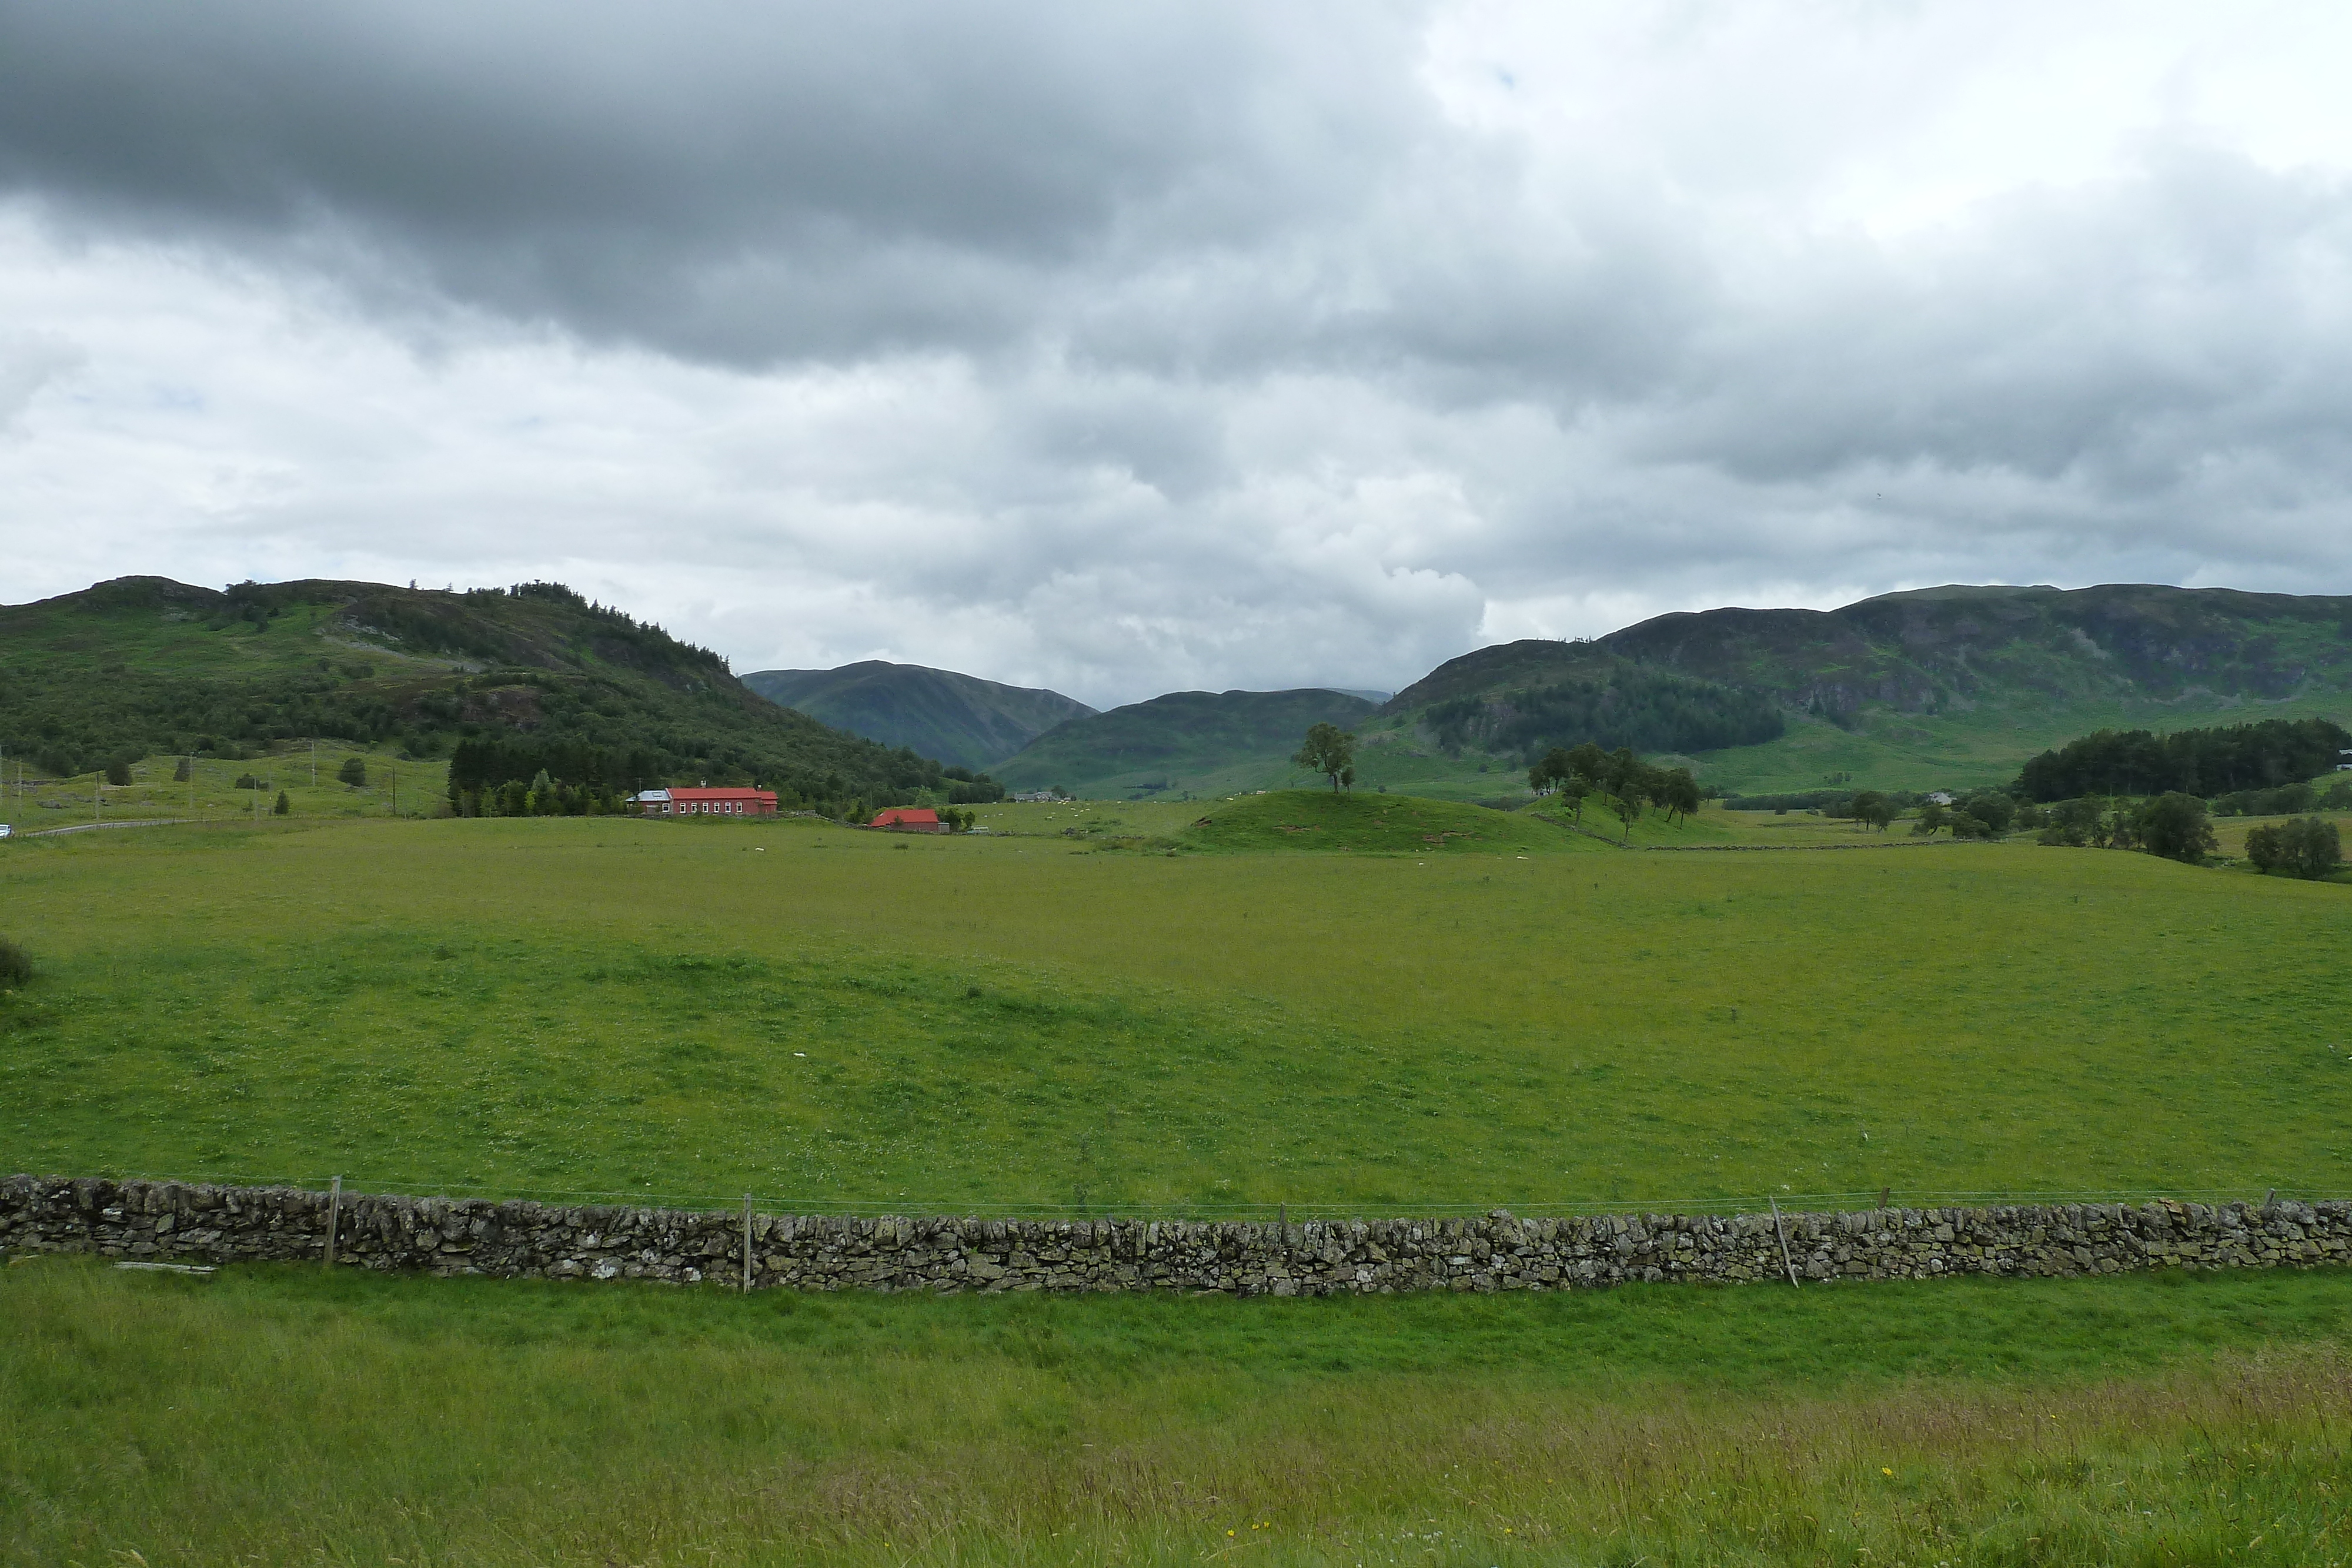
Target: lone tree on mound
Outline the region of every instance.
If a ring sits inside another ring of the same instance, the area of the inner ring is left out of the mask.
[[[349,787],[364,787],[367,780],[367,769],[363,757],[354,755],[344,761],[338,773],[339,780]]]
[[[1298,752],[1291,759],[1296,767],[1328,777],[1336,793],[1344,782],[1351,786],[1354,779],[1353,758],[1357,737],[1325,721],[1311,726]]]

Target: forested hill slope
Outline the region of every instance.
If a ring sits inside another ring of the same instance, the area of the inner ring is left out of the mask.
[[[1380,711],[1387,731],[1423,734],[1448,754],[1472,749],[1528,761],[1549,747],[1594,741],[1612,750],[1622,745],[1642,752],[1689,753],[1773,740],[1786,728],[1780,703],[1767,693],[1641,664],[1591,643],[1528,640],[1485,648],[1449,662],[1392,697]]]
[[[1849,718],[1869,706],[1908,715],[1931,715],[1982,704],[2091,708],[2134,703],[2168,703],[2199,695],[2276,701],[2300,694],[2352,690],[2352,599],[2146,585],[2108,585],[2073,591],[2043,587],[1949,587],[1886,594],[1832,611],[1724,609],[1662,616],[1598,639],[1597,647],[1649,666],[1765,692],[1788,707]]]
[[[748,687],[771,700],[850,732],[970,768],[985,768],[1018,752],[1043,733],[1066,721],[1092,716],[1097,710],[1055,691],[1007,685],[959,673],[873,660],[826,670],[758,671],[740,677]]]
[[[466,738],[526,741],[577,758],[624,757],[639,778],[604,779],[611,784],[697,779],[773,783],[812,800],[877,799],[940,780],[940,764],[842,732],[767,701],[737,681],[721,657],[552,582],[457,592],[326,580],[237,584],[222,592],[153,577],[129,577],[37,603],[0,608],[0,745],[55,773],[79,772],[117,758],[189,750],[232,756],[291,737],[341,738],[439,757]]]
[[[2110,584],[2072,591],[2045,587],[1955,586],[1888,594],[1830,611],[1723,609],[1661,616],[1588,642],[1525,641],[1480,649],[1448,663],[1396,695],[1369,728],[1364,777],[1420,790],[1492,793],[1496,779],[1548,746],[1586,739],[1692,757],[1704,782],[1736,790],[1792,789],[1841,782],[1896,789],[2007,784],[2035,753],[2101,728],[2160,732],[2269,717],[2340,719],[2352,715],[2352,599]]]
[[[1276,692],[1174,693],[1065,723],[990,772],[1014,789],[1061,788],[1086,797],[1216,793],[1280,785],[1295,777],[1289,760],[1312,724],[1327,721],[1352,728],[1375,710],[1370,701],[1322,688]]]

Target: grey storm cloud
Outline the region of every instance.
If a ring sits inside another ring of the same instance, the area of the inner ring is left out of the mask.
[[[740,361],[1003,341],[1053,311],[1059,280],[1121,270],[1170,246],[1249,246],[1370,181],[1423,110],[1411,90],[1408,15],[1340,7],[720,5],[698,6],[379,5],[314,8],[236,0],[207,7],[0,7],[0,170],[11,183],[121,222],[364,250],[467,300],[693,354]]]
[[[1917,5],[1895,16],[1818,5],[1055,5],[47,4],[0,0],[0,533],[39,541],[59,505],[98,520],[73,543],[25,549],[47,591],[94,568],[220,572],[331,570],[466,580],[563,570],[761,664],[900,656],[1121,701],[1186,685],[1396,684],[1484,639],[1600,631],[1646,612],[1727,601],[1815,602],[1936,580],[2178,580],[2341,591],[2352,566],[2352,119],[2331,108],[2329,13],[2289,5],[2231,31],[2188,6]],[[651,524],[671,543],[657,564],[630,555]]]

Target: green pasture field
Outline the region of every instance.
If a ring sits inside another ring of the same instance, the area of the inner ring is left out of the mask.
[[[322,1181],[398,1190],[725,1201],[751,1189],[772,1208],[1359,1213],[1816,1203],[1821,1194],[2351,1192],[2350,889],[2013,841],[1766,853],[1620,852],[1530,816],[1366,793],[982,808],[988,835],[895,836],[814,821],[238,820],[0,844],[0,925],[40,971],[0,1003],[0,1167],[49,1172]],[[369,1276],[286,1266],[157,1278],[49,1256],[0,1267],[0,1563],[1121,1563],[1412,1564],[2337,1563],[2347,1556],[2352,1274],[2330,1271],[1313,1300],[832,1295]],[[1776,842],[1789,831],[1709,810],[1678,842]],[[1809,819],[1812,842],[1856,842],[1853,825]]]
[[[2352,980],[2341,961],[2352,920],[2345,888],[2192,868],[2131,853],[1945,842],[1857,852],[1668,853],[1406,848],[1401,853],[1125,852],[1120,837],[1060,838],[1097,813],[1033,806],[1024,831],[948,838],[868,833],[810,821],[696,824],[614,820],[277,821],[86,834],[0,845],[0,930],[33,954],[40,977],[0,1003],[0,1166],[40,1172],[322,1180],[408,1190],[624,1194],[826,1208],[1234,1211],[1247,1204],[1332,1214],[1827,1201],[1979,1194],[2352,1192]],[[1360,795],[1226,802],[1260,818],[1386,808]],[[1136,821],[1183,847],[1194,829]]]
[[[65,778],[44,778],[17,758],[0,763],[0,821],[11,822],[20,835],[94,822],[179,818],[205,821],[252,819],[257,792],[261,814],[271,814],[278,791],[288,794],[290,815],[304,820],[371,816],[430,816],[447,810],[447,760],[403,758],[341,741],[282,743],[268,753],[242,762],[193,758],[189,781],[174,781],[177,757],[150,757],[131,766],[131,784],[110,787],[97,772]],[[370,777],[364,786],[343,785],[336,776],[346,760],[356,755],[364,761]],[[261,791],[236,788],[236,779],[250,776],[263,784]]]
[[[30,1564],[1062,1563],[1494,1564],[2338,1563],[2347,1550],[2352,1279],[2340,1271],[1770,1288],[1631,1287],[1602,1293],[1303,1300],[831,1296],[369,1276],[289,1266],[231,1269],[207,1280],[121,1274],[89,1259],[32,1258],[0,1276],[0,1562]]]

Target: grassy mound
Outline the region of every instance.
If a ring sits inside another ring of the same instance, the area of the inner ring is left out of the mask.
[[[1424,855],[1550,852],[1588,850],[1606,852],[1607,845],[1528,814],[1513,814],[1475,805],[1410,796],[1291,789],[1242,797],[1218,806],[1184,831],[1181,839],[1191,847],[1219,850],[1300,850]]]

